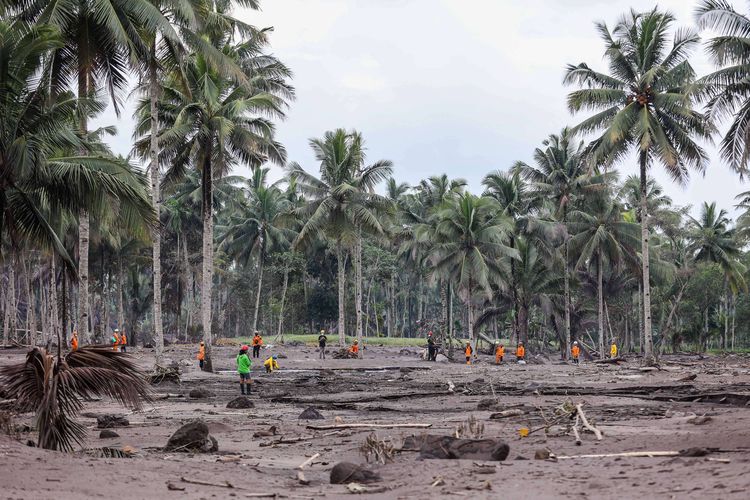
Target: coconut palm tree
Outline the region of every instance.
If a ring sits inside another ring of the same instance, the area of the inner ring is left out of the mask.
[[[565,127],[559,135],[553,134],[543,142],[544,149],[538,147],[534,153],[535,164],[531,165],[519,161],[513,168],[530,184],[533,195],[541,201],[548,201],[554,203],[555,217],[567,228],[569,209],[576,200],[606,186],[605,177],[590,170],[584,162],[584,142],[574,143],[570,129]],[[570,323],[570,297],[569,240],[566,235],[563,246],[564,298],[565,336],[567,346],[561,346],[563,359],[567,359],[569,348],[572,341]]]
[[[287,250],[297,233],[288,227],[291,221],[291,205],[285,197],[284,192],[274,185],[268,186],[266,182],[268,168],[257,168],[253,173],[253,177],[248,180],[244,198],[236,210],[231,210],[225,227],[218,227],[220,245],[234,260],[244,267],[248,266],[253,256],[257,256],[258,278],[254,312],[251,332],[257,330],[264,266],[269,253]]]
[[[507,245],[509,235],[513,230],[513,220],[502,212],[495,200],[466,193],[446,203],[436,214],[437,221],[432,239],[434,243],[430,255],[433,265],[434,272],[454,282],[463,297],[467,312],[468,332],[476,348],[476,338],[473,301],[476,292],[491,296],[491,285],[499,281],[510,258],[518,258],[518,252]]]
[[[365,151],[362,135],[355,131],[349,132],[343,129],[325,132],[323,139],[310,139],[310,144],[320,165],[320,178],[309,173],[295,162],[288,167],[290,177],[296,182],[299,190],[309,201],[296,212],[305,221],[295,241],[294,246],[309,244],[314,239],[324,234],[334,242],[338,266],[338,331],[340,346],[345,344],[345,260],[344,251],[347,246],[354,247],[353,258],[356,274],[356,285],[357,337],[361,342],[362,332],[362,297],[361,272],[362,232],[381,235],[385,233],[379,215],[391,207],[388,199],[374,193],[375,187],[388,178],[392,172],[392,163],[388,160],[380,160],[365,167]]]
[[[700,40],[692,29],[676,29],[670,43],[670,32],[675,20],[673,15],[656,9],[643,13],[632,11],[622,17],[611,31],[605,23],[597,23],[597,29],[606,46],[605,56],[610,66],[609,74],[596,71],[584,63],[568,66],[564,82],[584,87],[568,94],[568,108],[575,113],[589,109],[597,112],[573,128],[574,133],[598,133],[597,137],[590,146],[590,160],[594,165],[614,163],[632,152],[636,155],[640,171],[641,199],[641,248],[645,350],[645,363],[654,363],[654,354],[651,327],[651,315],[649,243],[649,218],[647,202],[648,169],[655,163],[661,164],[675,181],[686,183],[691,168],[703,172],[708,162],[708,156],[695,139],[709,139],[714,130],[708,118],[696,109],[697,92],[694,83],[695,73],[687,57]]]
[[[727,216],[727,211],[723,209],[717,209],[715,202],[710,203],[704,202],[698,219],[688,215],[689,244],[687,249],[692,253],[694,261],[701,262],[710,262],[718,264],[735,293],[741,288],[746,288],[745,281],[743,275],[745,270],[739,259],[741,255],[741,247],[737,239],[735,230],[730,228],[730,221]]]
[[[570,214],[570,248],[578,257],[575,268],[580,269],[594,266],[597,278],[598,324],[600,355],[604,356],[604,313],[603,280],[605,265],[615,268],[627,260],[636,260],[635,250],[638,244],[638,224],[624,220],[622,216],[622,208],[607,195],[590,197],[583,210],[576,210]]]

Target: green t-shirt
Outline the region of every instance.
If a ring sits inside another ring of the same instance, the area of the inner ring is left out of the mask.
[[[251,361],[247,354],[239,354],[236,359],[238,373],[243,374],[250,373]]]

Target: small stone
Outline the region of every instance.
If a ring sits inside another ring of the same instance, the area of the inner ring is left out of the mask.
[[[249,399],[245,396],[240,396],[230,401],[225,408],[232,409],[247,409],[254,408],[254,403]]]
[[[100,432],[99,438],[102,439],[117,438],[121,436],[116,432],[112,430],[108,429],[105,429]]]
[[[204,388],[200,387],[201,388],[192,389],[189,393],[189,397],[195,399],[204,399],[212,397],[216,394]]]
[[[308,407],[299,415],[298,419],[307,420],[321,420],[325,418],[316,408],[312,407]]]

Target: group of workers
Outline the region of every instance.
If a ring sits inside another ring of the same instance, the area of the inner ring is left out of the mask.
[[[116,328],[113,333],[112,337],[110,339],[110,343],[114,351],[123,353],[127,352],[128,339],[126,333]],[[79,347],[79,339],[77,330],[73,330],[70,342],[71,351],[77,351]]]
[[[241,394],[248,395],[251,393],[251,381],[250,377],[252,362],[248,354],[250,347],[246,345],[242,345],[236,360],[237,369],[240,379]],[[279,367],[276,355],[271,355],[262,363],[267,374],[279,369]],[[255,344],[253,344],[253,358],[259,357],[259,347],[256,355]]]
[[[574,341],[571,347],[571,358],[573,363],[577,365],[580,361],[581,350],[578,341]],[[434,361],[438,349],[433,341],[431,331],[428,335],[428,360]],[[502,364],[505,354],[505,346],[501,343],[497,341],[495,351],[495,364]],[[471,365],[472,359],[477,359],[477,354],[472,347],[470,342],[467,342],[465,349],[466,364]],[[525,362],[525,348],[523,342],[520,341],[517,346],[515,354],[517,362]],[[613,340],[610,347],[610,358],[616,358],[618,354],[618,348],[615,341]]]
[[[505,353],[505,346],[501,343],[497,341],[495,351],[495,363],[500,364],[504,361]],[[471,365],[472,361],[472,355],[475,360],[477,357],[477,353],[473,349],[470,342],[467,342],[465,348],[466,364]],[[515,353],[517,362],[525,362],[525,348],[523,342],[519,340]]]

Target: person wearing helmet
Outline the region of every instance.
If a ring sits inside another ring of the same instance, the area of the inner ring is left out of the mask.
[[[249,347],[243,344],[236,359],[237,369],[240,379],[241,395],[250,394],[250,388],[249,386],[250,382],[251,360],[248,355]]]
[[[111,340],[113,347],[113,351],[119,351],[120,340],[119,329],[115,329],[111,338]]]
[[[356,355],[358,358],[359,349],[358,340],[354,339],[353,343],[349,350],[349,353]]]
[[[427,361],[436,361],[437,347],[433,338],[432,332],[430,331],[427,336],[428,352],[428,356]]]
[[[503,362],[504,354],[504,345],[498,341],[496,344],[495,356],[496,364],[500,364]]]
[[[525,348],[522,341],[519,341],[518,344],[516,351],[516,357],[518,362],[524,361],[525,364]]]
[[[77,330],[73,330],[71,341],[71,350],[74,351],[78,350],[79,344],[78,335]]]
[[[320,332],[318,339],[319,349],[319,359],[325,359],[326,347],[327,341],[327,337],[323,328]]]
[[[577,341],[574,341],[572,346],[571,348],[571,352],[572,360],[575,365],[579,364],[580,349],[579,345]]]
[[[277,355],[273,355],[264,361],[264,366],[266,370],[266,373],[271,373],[274,371],[279,369],[279,366],[277,360]]]
[[[254,333],[254,336],[252,340],[252,358],[260,358],[260,350],[263,343],[262,337],[257,329]]]
[[[199,351],[196,357],[196,358],[199,362],[199,366],[202,371],[204,369],[205,351],[205,346],[203,341],[202,340],[199,344]]]
[[[125,331],[123,330],[120,334],[120,339],[121,351],[123,352],[127,352],[127,337]]]

